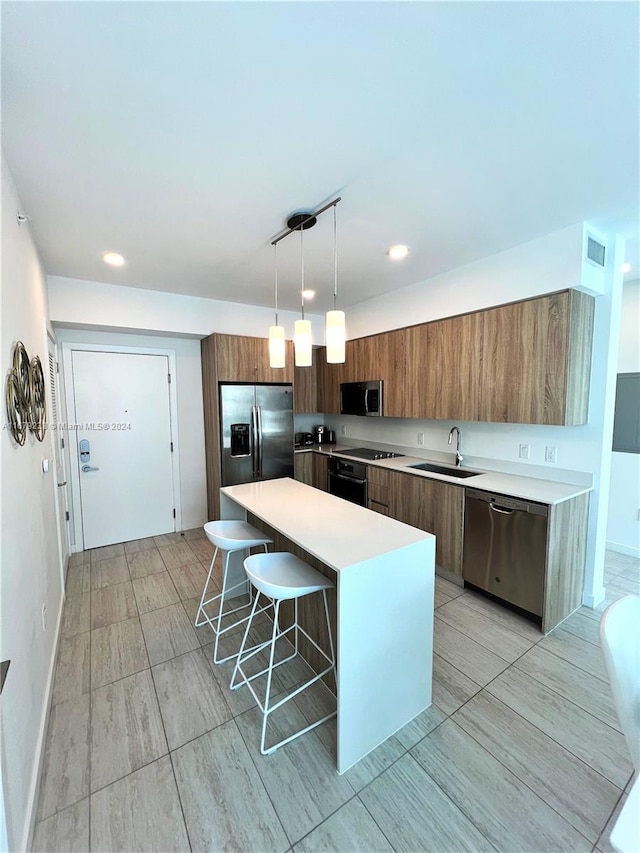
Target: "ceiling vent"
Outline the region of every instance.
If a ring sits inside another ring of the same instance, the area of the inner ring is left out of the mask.
[[[587,245],[586,260],[592,264],[602,269],[605,267],[605,246],[600,242],[589,235],[587,235]]]

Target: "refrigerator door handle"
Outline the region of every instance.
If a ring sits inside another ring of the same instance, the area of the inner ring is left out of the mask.
[[[258,457],[259,449],[258,426],[258,407],[254,405],[251,412],[252,440],[252,447],[251,451],[252,461],[252,474],[254,479],[257,479],[258,475]]]
[[[262,477],[262,454],[263,450],[262,441],[262,414],[261,407],[257,405],[257,433],[258,441],[257,464],[257,473],[258,477]]]

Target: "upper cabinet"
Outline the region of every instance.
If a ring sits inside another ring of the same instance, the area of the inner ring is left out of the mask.
[[[570,290],[489,310],[483,313],[482,377],[479,416],[480,421],[568,425],[587,423],[594,305],[593,298],[578,291]]]
[[[286,342],[286,356],[285,367],[281,369],[273,369],[269,367],[268,339],[233,335],[216,334],[213,336],[215,343],[215,359],[218,381],[245,382],[270,382],[293,383],[293,348],[291,340]]]
[[[294,414],[311,413],[319,412],[318,403],[318,357],[319,351],[315,349],[312,352],[312,367],[294,367]]]

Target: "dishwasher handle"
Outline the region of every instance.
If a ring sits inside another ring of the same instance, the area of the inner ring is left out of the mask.
[[[498,506],[491,501],[489,504],[491,510],[498,513],[503,514],[509,515],[515,511],[514,509],[510,509],[504,508]]]

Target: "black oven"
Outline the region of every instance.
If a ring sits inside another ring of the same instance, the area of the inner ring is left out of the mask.
[[[367,466],[361,463],[333,458],[328,462],[328,489],[329,493],[364,507],[367,507]]]

